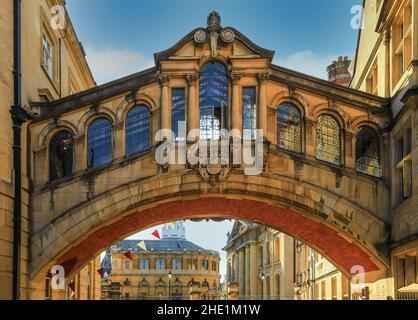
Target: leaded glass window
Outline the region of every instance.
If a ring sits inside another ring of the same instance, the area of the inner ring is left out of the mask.
[[[358,132],[356,136],[356,171],[372,176],[377,177],[381,177],[382,174],[380,157],[379,138],[375,130],[367,126],[363,126]]]
[[[64,178],[72,174],[73,172],[73,137],[71,133],[67,131],[62,131],[54,135],[50,142],[49,155],[49,162],[50,180],[52,181]]]
[[[174,134],[174,139],[177,141],[182,141],[187,140],[185,136],[186,132],[180,132],[179,127],[179,122],[185,122],[185,89],[173,89],[171,99],[171,109],[172,117],[171,115],[172,126],[172,130]]]
[[[341,143],[340,128],[338,122],[331,116],[327,115],[323,115],[318,118],[317,124],[316,139],[316,155],[317,159],[328,162],[333,164],[340,165],[341,163]]]
[[[99,118],[93,122],[90,126],[88,130],[88,168],[95,168],[108,163],[112,162],[112,122],[105,118]]]
[[[291,104],[287,103],[282,105],[278,109],[277,115],[278,139],[278,144],[280,148],[298,153],[302,153],[302,127],[301,116],[300,112],[297,107]]]
[[[204,140],[216,140],[220,139],[220,129],[227,129],[228,119],[228,82],[227,71],[224,65],[218,62],[213,62],[205,65],[200,72],[199,89],[200,128],[200,138]]]
[[[128,113],[126,117],[126,156],[131,156],[150,150],[151,132],[151,114],[149,108],[143,105],[132,108]]]
[[[257,126],[257,119],[256,114],[257,116],[256,103],[256,88],[243,88],[242,93],[242,100],[243,128],[244,140],[253,140],[256,138],[255,134]]]

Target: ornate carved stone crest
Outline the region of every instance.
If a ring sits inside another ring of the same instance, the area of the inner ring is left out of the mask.
[[[214,58],[218,55],[218,51],[219,39],[225,43],[232,43],[235,39],[235,34],[233,30],[229,28],[221,29],[221,18],[219,14],[215,10],[209,14],[207,21],[207,30],[203,29],[197,30],[194,35],[194,40],[196,44],[201,45],[205,43],[209,40],[210,49],[211,53],[211,57]]]
[[[199,171],[201,178],[207,181],[212,188],[218,187],[219,183],[220,183],[226,180],[230,173],[230,170],[229,165],[205,165],[201,164],[199,167]]]

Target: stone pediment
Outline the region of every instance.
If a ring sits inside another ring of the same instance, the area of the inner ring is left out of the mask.
[[[208,17],[207,28],[197,28],[195,29],[170,48],[154,55],[156,65],[158,66],[160,62],[165,60],[188,59],[196,58],[202,56],[202,52],[214,59],[225,55],[237,57],[253,57],[262,58],[271,62],[274,56],[275,52],[258,46],[237,30],[231,27],[221,27],[221,18],[217,12],[212,12]]]

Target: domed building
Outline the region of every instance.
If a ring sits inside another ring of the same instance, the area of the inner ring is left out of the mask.
[[[103,261],[107,264],[102,266],[107,275],[102,283],[102,299],[141,300],[153,300],[157,299],[174,300],[199,300],[207,298],[209,292],[219,291],[220,285],[220,276],[219,269],[220,257],[218,252],[203,248],[187,240],[183,221],[174,223],[163,226],[162,240],[144,240],[146,250],[139,246],[143,240],[125,240],[107,250],[106,257]],[[128,251],[132,256],[132,261],[129,257]],[[109,269],[109,259],[112,263]]]

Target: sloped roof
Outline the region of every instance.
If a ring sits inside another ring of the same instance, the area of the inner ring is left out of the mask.
[[[201,247],[189,241],[176,238],[166,238],[168,239],[156,240],[144,240],[147,250],[147,252],[156,253],[165,253],[169,252],[174,253],[193,253],[210,254],[214,254],[218,255],[219,253],[215,251],[209,250]],[[114,249],[120,249],[122,252],[130,250],[136,252],[146,252],[138,246],[139,243],[143,241],[143,240],[124,240],[111,248]]]

